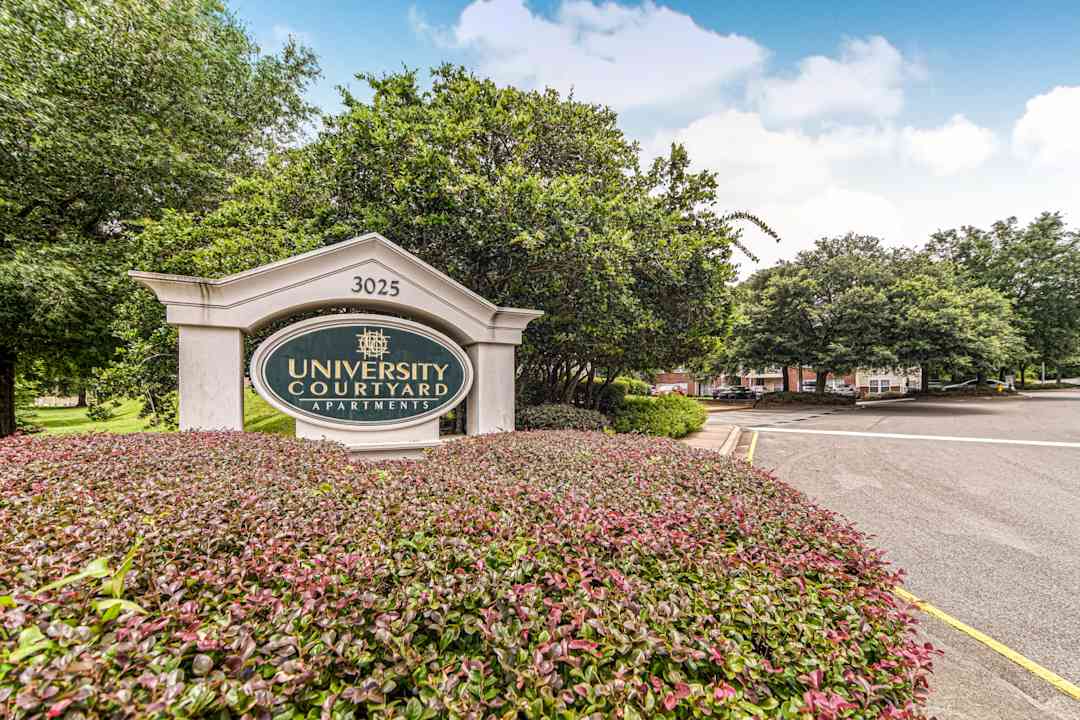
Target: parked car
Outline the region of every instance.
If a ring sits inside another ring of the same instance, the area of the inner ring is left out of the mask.
[[[847,396],[854,396],[857,394],[857,390],[854,386],[846,384],[840,384],[838,385],[826,387],[827,392]]]
[[[711,395],[713,399],[720,399],[723,395],[731,390],[731,386],[727,385],[719,385],[713,388],[712,387]]]
[[[927,384],[927,390],[939,390],[943,389],[943,381],[936,379],[930,379]]]
[[[659,384],[654,386],[652,392],[653,395],[664,395],[673,393],[683,395],[687,395],[687,388],[685,383],[674,383],[672,384]]]
[[[948,391],[957,390],[961,390],[967,388],[974,388],[978,380],[974,378],[966,381],[942,386],[942,390]],[[1000,391],[1007,389],[1007,385],[1005,383],[995,379],[986,378],[982,381],[985,385]]]
[[[714,399],[745,400],[750,400],[755,398],[755,394],[751,389],[744,386],[733,386],[727,388],[722,391],[718,390],[713,395]]]

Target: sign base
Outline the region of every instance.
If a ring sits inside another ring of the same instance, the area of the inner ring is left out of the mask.
[[[330,428],[312,424],[299,419],[296,420],[296,437],[300,438],[338,442],[346,446],[352,459],[368,462],[398,459],[420,459],[425,449],[439,446],[439,419],[436,418],[428,422],[404,428],[391,429],[381,428],[376,432],[372,430]]]

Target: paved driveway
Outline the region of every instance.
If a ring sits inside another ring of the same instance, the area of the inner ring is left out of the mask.
[[[908,573],[906,588],[960,620],[982,631],[1075,684],[1080,684],[1080,391],[1063,391],[1010,399],[895,403],[827,414],[811,412],[723,413],[717,420],[761,427],[754,464],[767,468],[829,508],[853,520]],[[1080,717],[1080,704],[934,620],[924,626],[936,644],[951,649],[936,685],[943,686],[934,708],[939,717]],[[1016,703],[1016,713],[1005,712],[1004,703]],[[971,443],[940,437],[978,439]],[[998,685],[998,698],[987,690]],[[1034,714],[1023,714],[1025,701]]]

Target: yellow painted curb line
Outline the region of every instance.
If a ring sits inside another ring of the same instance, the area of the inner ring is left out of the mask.
[[[893,592],[898,597],[913,604],[924,612],[936,618],[982,643],[1031,673],[1045,680],[1058,690],[1076,700],[1080,700],[1080,688],[1054,673],[974,628],[953,617],[901,588],[894,588]]]
[[[748,463],[752,464],[755,450],[759,435],[758,431],[754,431],[747,454],[746,459]]]

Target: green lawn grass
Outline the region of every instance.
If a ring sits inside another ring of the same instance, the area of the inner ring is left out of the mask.
[[[44,434],[54,434],[88,432],[104,432],[121,433],[162,431],[161,427],[153,427],[137,415],[142,404],[136,400],[123,401],[108,421],[93,421],[86,416],[86,408],[35,408],[32,422],[44,428]],[[293,435],[296,421],[274,409],[250,389],[245,391],[244,429],[248,431]]]

